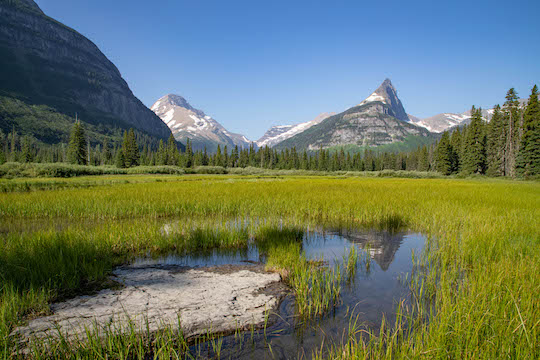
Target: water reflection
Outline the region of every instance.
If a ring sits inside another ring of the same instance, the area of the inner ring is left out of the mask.
[[[308,258],[323,259],[331,266],[341,263],[351,247],[356,246],[360,252],[365,251],[373,261],[369,269],[359,268],[351,282],[343,286],[340,303],[333,312],[311,324],[299,324],[295,317],[294,306],[294,299],[290,297],[280,305],[278,321],[268,329],[266,338],[261,336],[250,347],[239,349],[235,346],[232,338],[225,338],[226,347],[222,356],[248,359],[269,357],[268,344],[270,344],[274,358],[310,357],[314,350],[320,349],[322,343],[341,342],[349,326],[349,318],[357,316],[360,323],[367,328],[377,331],[383,317],[390,323],[394,323],[396,304],[400,301],[408,301],[410,290],[399,281],[401,277],[412,270],[411,251],[420,252],[426,239],[421,234],[407,232],[365,231],[305,229],[302,247]],[[167,264],[175,264],[185,266],[207,266],[227,264],[248,264],[252,262],[264,261],[264,254],[260,254],[255,244],[238,251],[226,252],[217,250],[204,254],[191,254],[187,256],[177,256],[173,255],[156,259],[138,259],[134,265]]]

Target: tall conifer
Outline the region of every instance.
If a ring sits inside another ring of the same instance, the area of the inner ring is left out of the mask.
[[[67,156],[69,163],[81,165],[87,165],[88,161],[87,144],[85,135],[83,127],[80,121],[76,121],[73,127],[70,137],[68,148],[68,152]]]
[[[528,176],[540,175],[540,106],[538,98],[538,88],[535,84],[530,95],[527,107],[525,111],[523,123],[523,135],[521,140],[521,144],[517,158],[516,169],[518,175],[527,177]]]

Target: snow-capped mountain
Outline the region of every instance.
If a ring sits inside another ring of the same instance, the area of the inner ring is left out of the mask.
[[[409,115],[410,120],[411,118],[411,123],[425,128],[431,132],[439,133],[444,131],[449,128],[462,124],[465,120],[471,120],[470,111],[463,113],[459,114],[453,113],[444,113],[438,114],[434,116],[422,119]]]
[[[466,124],[470,123],[471,117],[471,109],[462,113],[443,113],[430,117],[422,119],[409,114],[412,123],[425,128],[431,132],[440,133],[456,126],[466,125]],[[486,109],[482,109],[482,117],[489,122],[493,116],[494,108],[490,108]],[[526,106],[529,98],[522,98],[518,100],[521,106]]]
[[[424,128],[416,125],[411,122],[390,80],[386,79],[371,95],[359,104],[338,114],[329,117],[289,138],[282,141],[274,146],[279,149],[295,147],[301,149],[316,150],[320,148],[329,148],[350,145],[365,147],[377,146],[406,141],[414,138],[422,143],[432,135]]]
[[[335,113],[331,112],[329,113],[320,113],[317,117],[310,121],[294,125],[282,125],[274,126],[267,131],[256,143],[260,147],[266,146],[271,147],[319,123],[325,119],[331,116],[335,115]]]
[[[210,152],[216,151],[218,145],[224,146],[227,145],[229,150],[236,145],[240,148],[246,148],[250,146],[251,142],[245,136],[227,131],[224,127],[211,117],[207,115],[201,110],[193,108],[183,97],[172,94],[168,94],[157,101],[151,108],[168,126],[171,130],[176,140],[185,144],[188,137],[192,144],[193,150],[201,150],[205,147]]]
[[[471,117],[471,109],[462,113],[443,113],[430,117],[422,119],[411,115],[409,117],[412,123],[425,128],[431,132],[440,133],[445,131],[453,127],[464,125],[470,123]],[[482,117],[489,122],[494,112],[494,109],[482,109]],[[519,102],[523,102],[521,98]]]
[[[381,102],[389,107],[391,111],[390,115],[402,121],[409,122],[410,120],[407,114],[404,109],[403,105],[397,94],[396,90],[389,79],[385,79],[383,83],[367,98],[356,106],[361,106],[369,103],[376,102]]]

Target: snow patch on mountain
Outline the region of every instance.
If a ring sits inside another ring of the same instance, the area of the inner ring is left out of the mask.
[[[306,130],[315,125],[320,123],[325,119],[336,114],[334,113],[321,113],[313,120],[294,125],[278,125],[271,128],[256,142],[257,146],[262,147],[266,146],[271,147],[297,134]]]
[[[177,95],[169,94],[159,99],[151,108],[168,126],[171,129],[174,136],[178,141],[184,142],[189,138],[195,150],[206,148],[210,151],[214,151],[218,145],[231,147],[248,148],[252,142],[243,135],[231,133],[210,116],[206,115],[203,111],[194,108],[182,97]]]
[[[384,97],[374,92],[367,98],[359,104],[360,106],[368,103],[371,102],[379,101],[385,103],[385,104],[387,103]]]

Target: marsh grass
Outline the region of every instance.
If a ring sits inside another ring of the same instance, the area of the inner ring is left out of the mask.
[[[406,280],[411,289],[410,305],[396,304],[396,324],[385,324],[377,334],[360,326],[351,329],[370,336],[352,336],[344,343],[324,348],[324,356],[336,358],[513,358],[540,358],[540,308],[537,303],[540,290],[540,253],[539,249],[540,183],[488,179],[414,179],[335,177],[282,177],[277,179],[233,176],[196,176],[190,181],[179,181],[178,177],[162,176],[158,181],[120,183],[123,178],[119,175],[120,182],[107,186],[77,187],[75,178],[73,187],[39,191],[11,192],[0,194],[0,216],[2,224],[18,223],[22,227],[32,221],[82,223],[58,230],[51,226],[44,230],[20,231],[2,230],[0,244],[0,349],[3,359],[10,356],[13,344],[9,335],[14,326],[26,318],[47,312],[47,302],[100,286],[114,267],[141,255],[191,251],[215,247],[243,247],[251,236],[267,249],[268,265],[287,270],[290,281],[309,300],[302,306],[306,313],[318,316],[325,304],[315,299],[335,299],[339,289],[331,280],[337,276],[317,272],[302,254],[301,246],[297,240],[274,247],[270,241],[272,230],[262,230],[263,225],[283,229],[313,225],[332,228],[390,228],[404,226],[429,235],[424,253],[414,255],[415,269]],[[181,223],[177,229],[167,234],[161,231],[165,219],[175,219]],[[248,219],[254,224],[235,230],[225,219]],[[163,346],[172,351],[181,346],[164,341]],[[369,268],[367,257],[363,257],[358,266]],[[339,275],[346,279],[347,269],[340,269]],[[82,226],[95,221],[96,226]],[[306,279],[306,272],[316,274]]]

